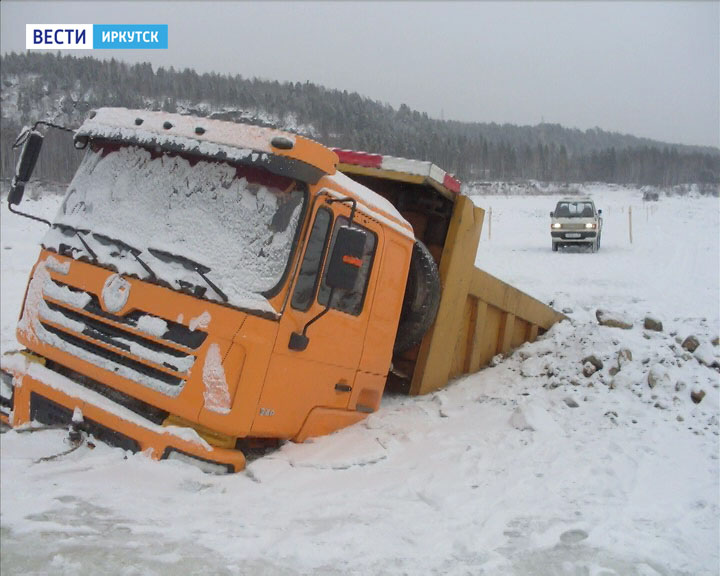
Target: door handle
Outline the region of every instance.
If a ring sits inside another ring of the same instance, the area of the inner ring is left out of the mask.
[[[350,392],[352,389],[352,387],[346,383],[341,381],[335,384],[335,390],[343,392]]]

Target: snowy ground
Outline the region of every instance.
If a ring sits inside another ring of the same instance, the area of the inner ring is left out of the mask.
[[[3,576],[14,574],[471,574],[614,575],[719,574],[719,371],[705,365],[718,361],[719,301],[718,199],[668,198],[644,206],[637,191],[609,191],[597,186],[589,190],[604,213],[606,228],[600,253],[551,253],[548,216],[556,197],[476,197],[477,204],[492,209],[492,238],[485,224],[477,265],[566,312],[570,320],[493,367],[423,398],[385,397],[381,410],[359,425],[302,445],[289,444],[234,476],[212,477],[176,462],[157,463],[101,445],[49,461],[39,460],[67,449],[62,432],[5,433],[0,438],[0,533],[2,540],[0,567]],[[9,215],[3,203],[1,229],[2,351],[15,348],[14,326],[43,226]],[[634,324],[631,331],[598,326],[594,313],[598,307],[623,316]],[[22,205],[35,214],[51,215],[60,200],[53,197]],[[582,359],[591,353],[603,362],[602,370],[584,377]],[[643,331],[643,318],[649,313],[663,322],[663,332]],[[694,355],[682,349],[679,342],[692,333],[701,343]],[[633,245],[628,240],[628,206],[633,205]],[[633,360],[617,363],[621,349],[630,349]],[[701,390],[707,394],[698,405],[690,397]]]

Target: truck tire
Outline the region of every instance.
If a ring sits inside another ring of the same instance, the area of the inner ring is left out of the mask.
[[[558,250],[558,243],[554,242],[552,242],[552,250],[553,252],[557,252]]]
[[[441,288],[438,268],[431,254],[425,245],[417,239],[414,245],[398,329],[394,349],[394,353],[400,353],[408,350],[418,345],[429,328],[435,320],[440,300]]]

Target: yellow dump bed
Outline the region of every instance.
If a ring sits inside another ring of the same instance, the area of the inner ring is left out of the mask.
[[[485,211],[461,193],[460,181],[432,163],[354,151],[335,149],[339,160],[338,169],[393,201],[399,198],[393,192],[399,187],[412,188],[412,193],[426,194],[430,189],[437,198],[436,212],[447,211],[450,219],[439,250],[431,250],[438,261],[442,291],[437,317],[415,354],[394,359],[394,365],[401,365],[410,380],[409,393],[416,395],[429,393],[446,385],[450,379],[480,370],[497,354],[506,354],[525,342],[532,341],[564,316],[543,303],[476,267],[475,262]],[[409,220],[413,221],[412,215],[403,213]],[[425,223],[415,229],[427,227]],[[398,206],[402,214],[404,206]]]

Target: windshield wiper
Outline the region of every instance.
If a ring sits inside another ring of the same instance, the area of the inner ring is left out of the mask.
[[[69,225],[61,223],[54,223],[52,226],[59,229],[64,233],[67,231],[75,234],[92,258],[93,262],[97,263],[97,255],[88,244],[81,234],[81,233],[86,234],[90,233],[90,230],[84,229],[81,230]]]
[[[101,244],[108,245],[112,244],[118,247],[125,252],[129,252],[148,273],[153,280],[157,280],[157,276],[153,270],[139,257],[142,251],[128,244],[121,240],[113,238],[103,234],[95,232],[92,232],[92,236],[98,240]]]
[[[194,271],[221,297],[224,302],[228,302],[228,296],[205,275],[212,269],[183,256],[174,254],[169,252],[158,249],[148,247],[148,252],[162,261],[167,262],[177,262],[187,269]]]

